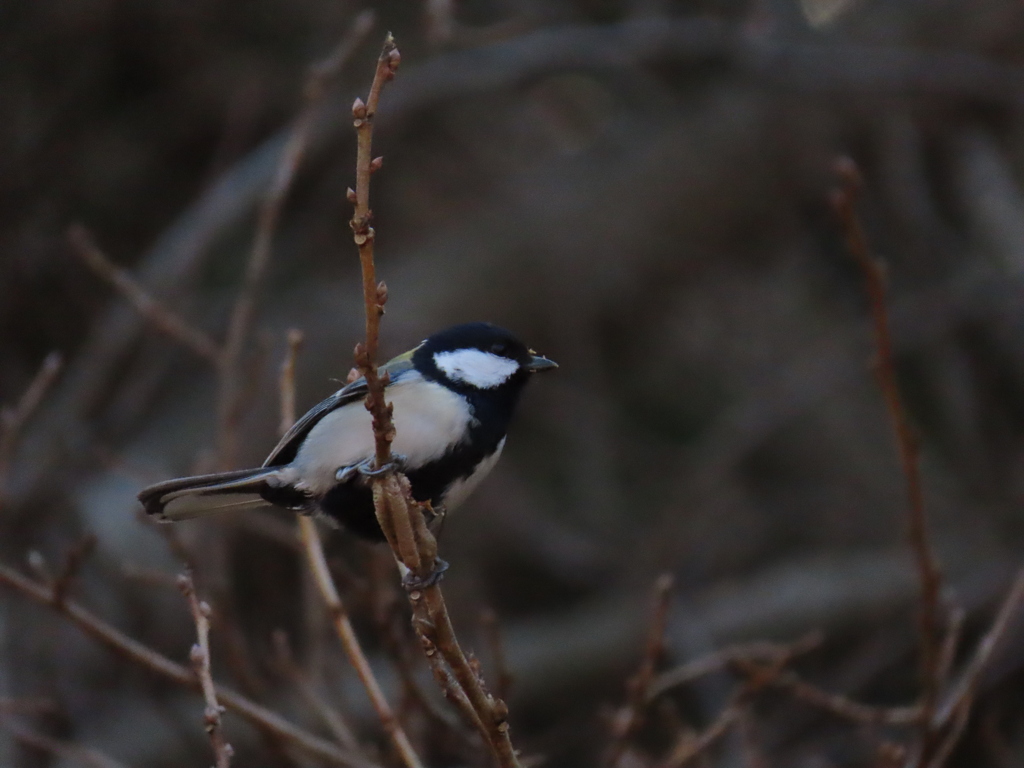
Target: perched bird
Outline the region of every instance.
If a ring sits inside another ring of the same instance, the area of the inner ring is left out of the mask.
[[[532,373],[557,368],[554,362],[536,354],[508,332],[489,323],[468,323],[437,332],[410,351],[391,360],[379,370],[390,374],[385,398],[394,404],[395,437],[392,447],[396,466],[409,478],[414,499],[448,511],[459,505],[493,468],[503,448],[509,422],[523,388]],[[322,512],[356,534],[374,540],[384,540],[374,512],[369,476],[373,473],[374,443],[370,415],[364,406],[367,382],[359,378],[316,405],[287,432],[260,468],[169,480],[146,488],[138,496],[148,512],[164,521],[184,520],[224,510],[272,505],[307,513]]]

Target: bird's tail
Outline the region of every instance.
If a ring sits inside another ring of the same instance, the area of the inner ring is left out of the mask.
[[[174,479],[150,486],[139,493],[138,497],[148,513],[163,522],[175,522],[233,509],[245,509],[270,504],[265,495],[272,495],[274,489],[280,486],[281,467],[269,467]]]

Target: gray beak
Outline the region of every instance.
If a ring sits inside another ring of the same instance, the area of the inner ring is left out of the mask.
[[[559,366],[555,362],[542,356],[534,355],[526,368],[531,372],[537,372],[556,369]]]

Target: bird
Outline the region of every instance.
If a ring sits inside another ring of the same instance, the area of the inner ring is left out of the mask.
[[[389,361],[378,370],[388,376],[384,397],[394,405],[393,463],[409,480],[413,499],[429,503],[435,511],[449,512],[461,504],[494,467],[505,445],[509,423],[525,385],[534,373],[556,369],[558,364],[534,352],[507,330],[490,323],[476,322],[452,326],[430,336],[413,349]],[[322,514],[363,539],[382,542],[385,538],[375,516],[370,479],[374,473],[375,447],[370,415],[364,405],[368,384],[360,377],[314,406],[290,428],[260,467],[169,480],[147,487],[137,495],[147,512],[162,522],[176,522],[222,511],[273,505],[306,514]]]

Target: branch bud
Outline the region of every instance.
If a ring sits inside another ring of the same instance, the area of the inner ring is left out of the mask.
[[[346,198],[350,204],[356,205],[358,201],[357,195],[355,191],[350,187],[346,189]]]
[[[380,170],[382,166],[383,162],[383,156],[379,156],[371,160],[369,168],[370,172],[374,173]]]
[[[384,305],[388,299],[388,289],[384,281],[380,281],[377,286],[376,300],[379,305]]]
[[[366,106],[362,99],[357,96],[353,103],[352,110],[353,117],[357,120],[364,120],[367,116],[367,111]]]

